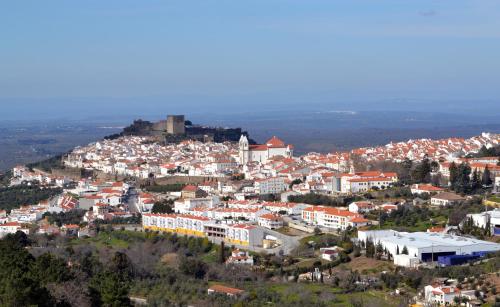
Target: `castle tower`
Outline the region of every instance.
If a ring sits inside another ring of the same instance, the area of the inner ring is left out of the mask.
[[[184,115],[168,115],[167,118],[166,127],[168,135],[169,134],[180,135],[185,134],[185,120]]]
[[[249,143],[247,138],[245,135],[241,135],[239,142],[239,163],[242,165],[246,165],[249,161]]]

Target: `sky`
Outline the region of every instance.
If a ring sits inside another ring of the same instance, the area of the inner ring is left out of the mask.
[[[428,108],[480,110],[500,109],[500,1],[466,0],[379,0],[375,1],[295,0],[210,1],[126,0],[44,1],[0,1],[0,88],[1,120],[34,116],[108,114],[124,114],[164,112],[226,112],[230,110],[325,108],[331,109]]]

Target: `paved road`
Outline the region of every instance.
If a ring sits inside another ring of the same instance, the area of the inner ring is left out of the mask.
[[[139,213],[141,212],[138,206],[138,193],[135,187],[131,187],[128,192],[126,196],[125,202],[126,202],[128,206],[131,213]]]

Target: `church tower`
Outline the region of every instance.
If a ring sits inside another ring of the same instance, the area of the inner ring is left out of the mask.
[[[250,155],[249,148],[249,143],[247,138],[245,135],[241,135],[239,142],[239,163],[242,165],[246,165],[249,161],[249,153]]]

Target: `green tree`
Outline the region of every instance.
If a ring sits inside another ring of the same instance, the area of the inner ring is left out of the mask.
[[[480,176],[477,170],[478,169],[474,169],[473,174],[472,172],[472,176],[471,187],[472,191],[476,191],[480,189],[481,189],[482,184]]]
[[[225,263],[226,259],[225,258],[225,245],[223,241],[222,241],[219,247],[219,263],[221,263],[221,264]]]
[[[43,287],[38,279],[38,274],[34,273],[34,268],[35,259],[27,250],[13,240],[13,236],[8,235],[6,239],[0,241],[0,306],[53,306],[54,302],[47,289]]]
[[[407,255],[409,254],[408,250],[406,246],[404,246],[401,253]]]
[[[491,173],[488,167],[489,166],[486,166],[482,174],[482,178],[481,180],[482,184],[488,186],[492,184]]]
[[[45,285],[49,283],[59,283],[70,280],[73,276],[70,271],[66,265],[66,263],[63,259],[55,257],[55,256],[49,253],[45,253],[38,257],[34,262],[32,266],[32,271],[35,278]]]
[[[128,296],[129,289],[130,287],[128,282],[124,281],[120,275],[114,272],[106,271],[93,277],[90,284],[90,293],[93,300],[93,305],[96,306],[116,307],[127,306],[132,306]]]

